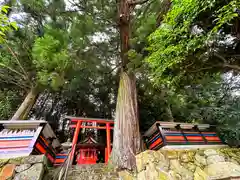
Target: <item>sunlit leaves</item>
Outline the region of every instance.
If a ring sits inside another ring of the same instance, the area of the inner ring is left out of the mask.
[[[21,102],[22,98],[18,92],[12,90],[2,89],[4,90],[0,90],[0,116],[2,120],[6,120],[15,112],[13,112],[20,100]]]
[[[202,57],[206,56],[206,52],[210,51],[209,45],[216,43],[218,34],[222,31],[223,26],[227,24],[230,29],[232,21],[239,17],[236,10],[240,8],[239,1],[233,0],[228,3],[224,2],[204,0],[205,1],[191,0],[173,0],[171,9],[167,14],[164,19],[161,26],[149,36],[149,44],[148,50],[150,53],[146,59],[153,71],[153,78],[155,82],[162,83],[176,80],[177,79],[181,79],[181,75],[185,73],[191,65],[195,65],[197,61],[199,66],[204,64]],[[193,32],[193,27],[199,31],[200,33]],[[204,27],[204,23],[206,23],[206,27]],[[212,18],[213,22],[210,22]],[[197,69],[193,70],[197,72]]]
[[[37,39],[34,45],[32,53],[34,59],[33,63],[35,64],[38,71],[38,74],[37,72],[39,82],[44,85],[49,85],[54,89],[56,89],[62,86],[65,82],[64,77],[66,72],[71,66],[71,62],[68,51],[64,45],[64,43],[66,39],[63,39],[60,41],[54,37],[46,34],[45,36]]]
[[[238,18],[239,14],[237,13],[238,12],[236,11],[240,9],[240,2],[237,0],[232,0],[230,3],[224,6],[220,9],[217,12],[218,15],[216,19],[215,18],[216,24],[216,25],[213,29],[212,31],[215,33],[225,24],[227,23],[231,23],[232,20],[236,18]]]
[[[11,22],[7,16],[6,14],[7,14],[9,7],[7,6],[3,6],[1,7],[0,18],[0,43],[2,43],[6,38],[6,33],[10,32],[13,29],[17,30],[18,28],[16,22]]]

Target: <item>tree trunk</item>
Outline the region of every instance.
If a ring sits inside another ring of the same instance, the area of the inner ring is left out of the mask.
[[[126,169],[133,170],[136,166],[136,162],[135,155],[141,151],[141,138],[139,130],[138,112],[137,101],[137,96],[135,78],[133,74],[130,75],[123,71],[120,76],[120,80],[118,94],[117,102],[116,115],[114,127],[114,137],[112,153],[111,158],[113,165],[119,169]]]
[[[172,111],[170,105],[166,102],[167,103],[166,106],[165,111],[166,109],[166,113],[168,120],[168,121],[173,122],[174,122],[174,118],[172,114]]]
[[[163,100],[161,101],[165,103],[163,105],[165,108],[165,113],[163,114],[166,114],[166,120],[172,122],[174,122],[174,119],[171,108],[169,104],[170,103],[168,103],[166,98],[168,89],[165,87],[161,87],[161,89],[158,89],[157,92],[161,91],[160,92],[160,98]]]
[[[114,131],[113,148],[111,156],[111,161],[112,165],[119,169],[127,169],[132,170],[136,168],[136,162],[135,155],[141,151],[141,138],[139,128],[138,112],[137,99],[137,95],[135,77],[133,73],[128,73],[127,66],[129,61],[127,53],[129,50],[130,28],[130,11],[134,7],[130,5],[128,0],[117,0],[118,10],[118,16],[119,20],[118,24],[120,33],[121,49],[121,54],[122,72],[120,76],[120,80],[118,92],[116,112]]]
[[[14,115],[11,119],[12,120],[22,120],[26,119],[31,109],[35,103],[39,93],[38,92],[36,89],[36,88],[33,87],[28,93],[24,100],[20,106],[17,110]]]
[[[131,19],[130,15],[135,5],[131,4],[133,1],[123,0],[117,0],[118,10],[118,16],[119,20],[118,24],[120,33],[121,49],[121,54],[122,72],[120,78],[118,93],[114,131],[113,148],[111,156],[111,162],[116,168],[121,169],[125,169],[132,170],[136,168],[136,160],[135,155],[141,152],[142,143],[139,128],[138,109],[137,100],[136,81],[134,73],[129,73],[129,70],[127,68],[127,64],[129,63],[128,52],[130,48],[129,41],[131,33],[130,29]]]

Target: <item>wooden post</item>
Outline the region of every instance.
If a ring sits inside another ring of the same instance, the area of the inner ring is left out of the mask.
[[[104,150],[105,154],[105,159],[104,160],[107,165],[108,160],[107,153],[107,148],[105,146],[105,152]]]
[[[81,121],[79,121],[81,120],[77,121],[77,125],[75,129],[74,135],[72,143],[72,149],[73,147],[72,151],[71,156],[71,162],[72,160],[71,165],[73,162],[74,156],[77,142],[78,140],[78,138],[81,126]]]
[[[189,142],[183,130],[180,125],[181,124],[177,124],[175,127],[176,129],[180,131],[184,138],[186,142],[186,144],[189,144]]]
[[[208,142],[205,137],[202,133],[200,129],[199,130],[198,125],[195,125],[193,128],[198,131],[201,136],[203,139],[205,144],[209,143]]]
[[[107,143],[107,151],[106,156],[107,154],[106,160],[107,160],[106,164],[107,163],[110,156],[111,150],[111,143],[110,128],[110,123],[106,123],[106,129]]]
[[[160,124],[158,123],[156,124],[158,131],[159,129],[159,133],[162,138],[163,142],[162,146],[160,147],[162,147],[166,145],[167,145],[166,138],[163,130]]]

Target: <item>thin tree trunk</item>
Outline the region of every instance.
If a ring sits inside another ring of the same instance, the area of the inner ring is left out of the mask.
[[[165,87],[160,88],[162,89],[157,89],[157,92],[161,91],[160,92],[160,97],[162,100],[162,102],[164,102],[165,111],[164,115],[165,113],[167,118],[166,120],[172,122],[174,122],[174,119],[170,105],[167,101],[166,98],[168,89]]]
[[[123,71],[120,76],[120,80],[118,94],[117,102],[116,115],[114,127],[114,137],[112,154],[111,159],[114,166],[120,169],[126,169],[133,170],[136,166],[136,162],[135,155],[141,151],[141,138],[139,128],[138,114],[137,97],[135,78],[133,74],[130,75]]]
[[[166,109],[166,113],[168,120],[168,121],[173,122],[174,122],[174,118],[172,114],[172,111],[170,105],[166,102],[167,103],[166,106],[165,111]]]
[[[39,93],[38,92],[36,89],[37,88],[32,87],[34,88],[31,88],[24,100],[20,106],[17,110],[14,115],[11,119],[12,120],[22,120],[26,119],[31,109],[35,103],[37,99]]]
[[[114,129],[113,150],[112,151],[110,163],[118,169],[127,169],[132,170],[136,168],[136,162],[135,155],[141,152],[141,138],[139,128],[138,109],[137,100],[136,81],[134,73],[129,73],[129,70],[127,68],[127,64],[129,63],[128,52],[130,47],[129,45],[129,41],[131,33],[130,28],[130,22],[131,18],[130,15],[130,11],[135,7],[130,4],[128,0],[117,0],[118,8],[118,16],[119,20],[118,25],[119,25],[121,46],[121,56],[122,72],[120,78],[118,93],[117,102],[115,122]]]

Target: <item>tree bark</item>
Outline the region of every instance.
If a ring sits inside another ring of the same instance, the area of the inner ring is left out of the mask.
[[[130,27],[131,23],[131,11],[135,6],[136,1],[122,0],[117,0],[118,10],[118,16],[119,20],[118,24],[120,33],[121,51],[121,58],[122,72],[120,75],[120,79],[118,92],[116,112],[114,131],[113,148],[111,156],[111,162],[116,168],[121,169],[125,169],[132,170],[136,168],[136,162],[135,155],[141,152],[142,148],[141,138],[139,129],[138,108],[137,102],[136,79],[134,73],[129,71],[127,68],[127,64],[129,63],[128,52],[130,48],[129,42],[131,33]]]
[[[160,90],[160,96],[162,100],[163,103],[164,101],[165,113],[163,114],[166,114],[167,121],[174,122],[174,119],[170,105],[167,101],[166,97],[168,89],[165,87],[160,88],[162,89],[157,90],[158,93]]]
[[[136,162],[135,155],[141,151],[141,138],[139,128],[138,114],[137,97],[135,77],[133,74],[128,74],[124,71],[120,76],[120,80],[118,93],[116,113],[114,128],[114,137],[112,153],[111,158],[112,164],[119,169],[127,169],[132,170],[136,168]]]
[[[171,122],[174,122],[174,118],[172,114],[172,111],[170,106],[166,101],[167,105],[166,103],[166,109],[165,107],[166,114],[168,119],[167,120]]]
[[[118,10],[118,16],[119,20],[118,24],[120,32],[121,50],[121,58],[122,72],[120,75],[120,79],[118,92],[114,132],[113,146],[110,163],[118,169],[127,169],[132,170],[136,168],[136,162],[135,155],[141,151],[141,138],[139,129],[138,110],[137,100],[136,81],[134,73],[129,73],[127,66],[129,62],[128,53],[130,46],[129,47],[130,31],[130,11],[135,7],[131,5],[128,0],[117,0]]]
[[[12,120],[22,120],[26,119],[31,109],[35,103],[39,93],[38,92],[36,88],[32,87],[28,93],[24,100],[11,119]]]

